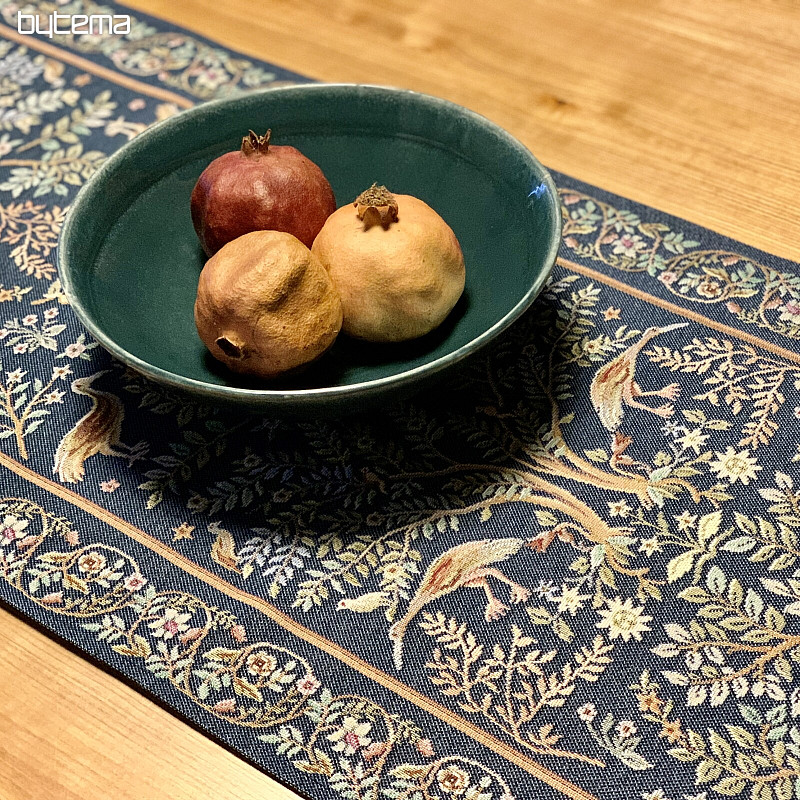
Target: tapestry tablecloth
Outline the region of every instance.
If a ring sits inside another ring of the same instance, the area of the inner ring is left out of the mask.
[[[19,36],[16,13],[120,13],[85,1],[26,4],[0,0],[0,595],[5,603],[114,670],[260,767],[309,797],[357,800],[524,800],[551,797],[664,800],[800,798],[800,571],[800,439],[800,267],[556,173],[564,212],[564,241],[552,280],[532,311],[449,384],[371,417],[287,423],[191,403],[117,364],[82,331],[61,290],[54,259],[59,232],[73,195],[108,154],[152,123],[205,99],[303,78],[136,13],[127,36]]]

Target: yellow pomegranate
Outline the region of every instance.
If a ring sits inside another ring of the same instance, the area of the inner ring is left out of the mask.
[[[312,245],[312,251],[328,271],[341,296],[343,315],[342,330],[353,337],[378,342],[394,342],[417,338],[433,330],[444,321],[462,294],[465,283],[464,259],[456,236],[444,220],[422,200],[409,195],[394,195],[384,187],[374,185],[359,196],[353,204],[338,209],[327,220]]]
[[[205,265],[200,275],[194,313],[198,333],[213,356],[234,371],[269,379],[297,369],[317,359],[332,345],[340,330],[342,321],[341,302],[331,278],[319,261],[303,243],[289,233],[274,231],[254,231],[225,244]]]

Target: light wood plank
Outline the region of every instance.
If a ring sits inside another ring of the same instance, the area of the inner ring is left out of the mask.
[[[141,695],[137,691],[81,658],[4,609],[0,609],[0,799],[5,800],[160,800],[267,800],[293,800],[296,795]]]
[[[398,85],[446,97],[486,115],[523,140],[546,165],[786,257],[800,257],[800,215],[794,211],[800,182],[800,4],[788,0],[759,3],[725,0],[696,3],[593,0],[566,3],[553,0],[403,0],[331,0],[272,0],[266,3],[205,0],[131,0],[133,6],[183,24],[241,50],[321,80],[365,82]]]

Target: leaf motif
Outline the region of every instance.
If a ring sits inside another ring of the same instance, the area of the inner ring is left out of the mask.
[[[667,578],[669,583],[673,583],[678,580],[691,570],[694,563],[694,559],[697,554],[695,550],[687,550],[670,560],[667,567]]]
[[[215,647],[205,652],[203,655],[206,659],[228,663],[234,661],[240,654],[242,650],[234,650],[221,647]]]
[[[251,684],[247,681],[237,676],[233,677],[233,687],[237,695],[243,696],[258,702],[263,702],[263,696],[259,688]]]
[[[728,552],[739,553],[744,553],[750,551],[757,543],[758,541],[748,536],[741,536],[730,540],[723,545],[720,549]]]
[[[723,766],[715,762],[703,759],[698,764],[695,771],[696,775],[696,783],[701,784],[708,783],[717,779],[722,774]]]
[[[746,779],[727,776],[716,783],[712,788],[719,793],[728,796],[734,796],[738,795],[743,791],[747,784],[745,780]]]
[[[710,568],[706,578],[706,583],[710,591],[719,596],[723,594],[727,585],[727,579],[722,571],[718,566],[715,565]]]
[[[706,544],[718,533],[722,518],[722,511],[716,511],[703,516],[698,523],[698,538],[701,543]]]

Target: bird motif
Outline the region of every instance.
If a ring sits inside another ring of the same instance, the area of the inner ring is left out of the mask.
[[[84,471],[84,464],[87,459],[98,454],[125,458],[125,454],[114,448],[130,449],[120,441],[122,423],[124,418],[124,406],[114,394],[93,388],[92,383],[109,370],[103,370],[86,377],[74,379],[71,385],[72,392],[92,398],[92,405],[88,412],[66,433],[59,444],[55,454],[53,472],[58,474],[60,482],[75,483],[83,481]]]
[[[389,636],[393,643],[393,659],[398,670],[402,668],[403,640],[409,624],[426,605],[462,587],[482,588],[488,598],[484,616],[487,622],[498,619],[510,609],[494,596],[487,578],[491,577],[511,587],[510,598],[513,603],[525,602],[530,596],[530,591],[510,579],[493,565],[508,559],[517,553],[525,545],[530,545],[530,541],[520,538],[503,538],[492,540],[476,540],[457,545],[443,553],[428,567],[404,616],[389,629]]]
[[[241,574],[242,570],[239,566],[234,537],[229,531],[220,527],[219,523],[213,522],[208,525],[208,531],[217,535],[211,547],[211,558],[217,563],[229,570]]]
[[[385,591],[377,591],[363,594],[354,598],[345,598],[340,600],[337,605],[337,611],[347,610],[359,613],[368,613],[389,605],[389,593]]]
[[[595,375],[590,386],[590,395],[592,403],[603,425],[611,432],[617,431],[623,418],[625,404],[666,418],[673,414],[674,406],[669,403],[654,408],[638,401],[638,398],[655,396],[674,401],[679,395],[680,387],[676,382],[655,391],[644,391],[635,380],[636,360],[643,348],[656,336],[685,327],[689,323],[678,323],[662,327],[651,327],[644,331],[640,339],[611,361],[600,368]]]

